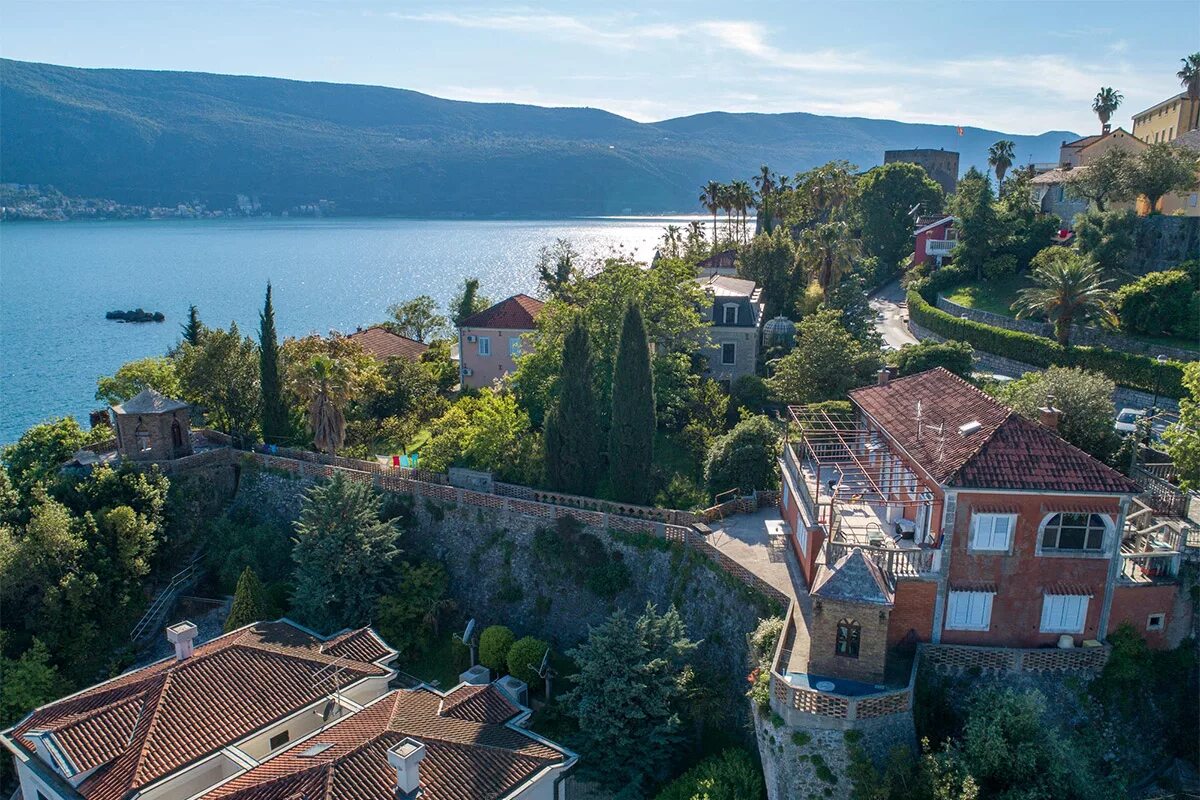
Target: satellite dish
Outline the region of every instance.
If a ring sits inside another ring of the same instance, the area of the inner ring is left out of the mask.
[[[472,641],[476,625],[475,619],[471,618],[468,622],[462,636],[462,642],[468,643]]]

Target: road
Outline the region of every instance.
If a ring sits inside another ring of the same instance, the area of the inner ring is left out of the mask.
[[[880,333],[887,349],[898,350],[905,345],[914,344],[918,341],[909,331],[903,317],[907,318],[907,310],[905,302],[905,293],[898,282],[893,282],[879,291],[870,301],[870,306],[876,314],[876,326]]]

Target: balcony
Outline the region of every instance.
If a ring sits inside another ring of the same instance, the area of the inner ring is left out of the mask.
[[[926,254],[930,256],[949,256],[957,243],[957,239],[934,240],[930,239],[925,241],[926,249]]]
[[[926,577],[936,574],[940,568],[940,551],[933,537],[935,511],[932,494],[922,491],[915,476],[890,449],[881,434],[866,427],[854,417],[795,407],[790,411],[801,432],[799,438],[785,445],[783,464],[794,485],[801,512],[801,526],[820,529],[825,535],[824,551],[816,560],[831,566],[857,547],[892,579]]]
[[[1173,583],[1178,580],[1180,565],[1186,553],[1193,556],[1200,550],[1200,529],[1185,518],[1156,510],[1156,497],[1149,494],[1135,499],[1126,519],[1126,526],[1121,544],[1121,561],[1119,579],[1122,583],[1139,585]]]

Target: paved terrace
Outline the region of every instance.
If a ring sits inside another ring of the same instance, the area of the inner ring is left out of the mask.
[[[705,537],[708,543],[795,601],[798,615],[803,618],[803,624],[798,624],[796,638],[791,649],[788,672],[806,672],[809,652],[808,629],[812,619],[812,608],[807,588],[793,552],[787,543],[788,527],[777,507],[769,507],[750,514],[739,513],[708,524],[715,532]]]

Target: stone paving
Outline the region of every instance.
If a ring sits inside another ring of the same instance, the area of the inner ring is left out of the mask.
[[[797,632],[787,670],[789,672],[806,672],[809,652],[808,626],[812,618],[812,608],[806,585],[794,555],[786,540],[789,530],[777,507],[769,507],[752,514],[737,514],[709,524],[715,531],[705,539],[708,543],[796,601],[797,617]]]

